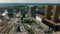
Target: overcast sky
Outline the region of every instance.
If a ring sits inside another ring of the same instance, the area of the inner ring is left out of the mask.
[[[0,0],[0,3],[60,3],[60,0]]]

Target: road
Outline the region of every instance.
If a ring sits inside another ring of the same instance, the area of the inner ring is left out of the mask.
[[[13,18],[12,18],[11,22],[10,20],[12,26],[14,21],[15,25],[12,29],[11,28],[10,34],[28,34],[28,33],[24,27],[24,26],[21,22],[21,18],[17,17]],[[16,32],[16,27],[18,27],[19,25],[21,32]],[[19,12],[16,16],[20,16]]]

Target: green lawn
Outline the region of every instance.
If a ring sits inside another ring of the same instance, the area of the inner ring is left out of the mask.
[[[34,34],[33,30],[30,28],[28,30],[29,34]]]

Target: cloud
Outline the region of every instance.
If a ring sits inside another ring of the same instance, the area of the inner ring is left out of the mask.
[[[60,0],[0,0],[0,3],[60,3]]]
[[[21,2],[25,3],[25,0],[0,0],[0,3],[23,3]]]

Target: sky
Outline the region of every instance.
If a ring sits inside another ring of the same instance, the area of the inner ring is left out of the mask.
[[[60,3],[60,0],[0,0],[0,3]]]

